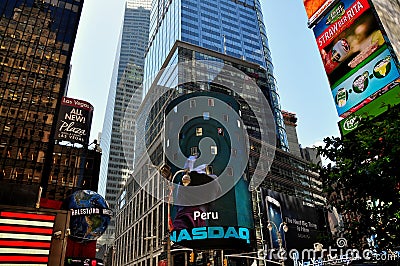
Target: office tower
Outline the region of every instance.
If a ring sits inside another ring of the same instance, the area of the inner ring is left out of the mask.
[[[119,195],[116,214],[115,265],[155,265],[174,261],[175,265],[185,265],[192,256],[190,250],[181,247],[177,244],[169,245],[169,204],[164,201],[168,195],[161,177],[156,168],[165,162],[164,145],[160,131],[164,132],[164,118],[171,100],[192,91],[207,91],[235,95],[230,90],[217,84],[221,80],[232,82],[231,86],[242,85],[229,76],[217,75],[209,82],[196,82],[181,84],[182,78],[187,74],[184,67],[175,71],[173,67],[163,75],[154,76],[160,69],[181,63],[208,60],[239,69],[258,85],[268,102],[274,117],[272,125],[269,129],[276,130],[278,149],[270,173],[266,170],[262,186],[300,197],[308,202],[322,202],[316,173],[306,171],[308,163],[287,152],[289,149],[275,82],[269,49],[259,1],[231,1],[227,0],[207,1],[174,0],[172,1],[153,1],[150,23],[150,36],[145,65],[144,80],[145,100],[154,96],[149,93],[151,87],[162,90],[162,86],[175,89],[161,96],[152,107],[150,102],[145,102],[137,115],[139,121],[141,114],[146,121],[145,126],[136,131],[136,140],[143,139],[145,144],[135,151],[135,171]],[[253,121],[257,111],[251,112],[246,105],[246,99],[237,98],[244,124],[249,135],[251,149],[248,170],[245,175],[248,179],[253,173],[259,156],[257,149],[260,143],[258,138],[261,126]],[[213,260],[219,265],[224,254],[239,253],[248,248],[241,245],[221,251],[221,246],[212,251],[204,245],[201,253],[196,251],[195,255],[198,265],[207,265],[207,260]],[[261,235],[261,227],[256,195],[253,195],[253,215],[256,225],[252,232],[251,249],[263,248],[263,244],[266,240]],[[255,97],[254,92],[249,90],[247,97]],[[143,116],[145,108],[153,108]],[[150,162],[145,158],[144,153],[149,154]],[[250,265],[249,261],[236,261]],[[222,70],[217,64],[214,69]]]
[[[71,56],[83,3],[83,0],[51,1],[27,0],[21,1],[9,0],[0,2],[0,141],[0,180],[10,183],[39,184],[43,189],[43,197],[54,197],[48,194],[47,190],[53,157],[55,124],[62,97],[66,94],[66,86],[70,68]]]
[[[195,0],[169,1],[153,1],[150,25],[149,46],[146,58],[144,80],[148,80],[163,67],[167,66],[166,59],[177,40],[188,43],[260,65],[267,71],[267,83],[264,89],[264,94],[269,101],[276,120],[278,148],[288,151],[287,139],[282,115],[280,109],[279,97],[273,72],[273,68],[261,7],[260,1],[249,0],[237,2],[233,2],[229,0],[207,1],[209,0],[199,1]],[[182,61],[174,58],[170,62],[177,63]]]
[[[125,115],[132,110],[126,110],[132,97],[141,84],[143,79],[144,56],[148,41],[148,35],[151,0],[128,0],[126,4],[123,25],[118,47],[113,76],[111,82],[106,111],[106,115],[103,126],[101,145],[103,153],[99,185],[99,193],[104,196],[110,205],[110,208],[114,209],[117,195],[132,172],[132,163],[125,160],[133,154],[133,146],[127,150],[124,151],[122,137],[122,133],[121,129]],[[113,240],[114,229],[113,220],[103,238]],[[128,140],[127,146],[133,145],[133,140]],[[128,152],[125,157],[124,152]]]

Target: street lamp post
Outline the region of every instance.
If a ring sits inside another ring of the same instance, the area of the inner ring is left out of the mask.
[[[178,170],[172,177],[170,180],[171,184],[170,183],[170,188],[168,200],[168,227],[167,248],[167,260],[168,266],[172,266],[171,253],[171,246],[170,233],[172,230],[171,226],[172,222],[171,217],[171,204],[174,182],[175,178],[181,173],[185,173],[185,174],[182,178],[182,184],[185,186],[189,185],[191,181],[190,177],[188,174],[189,170],[187,169],[181,169],[183,170]],[[168,175],[171,176],[171,175],[172,174]]]
[[[167,265],[170,266],[172,265],[171,256],[171,246],[170,233],[173,229],[170,227],[172,223],[171,218],[171,206],[172,196],[174,185],[175,178],[181,173],[185,173],[181,181],[183,186],[187,186],[191,183],[191,179],[188,173],[189,173],[189,169],[184,169],[176,171],[172,177],[171,169],[168,165],[164,164],[163,166],[159,167],[155,165],[149,164],[147,165],[155,168],[159,171],[162,176],[171,182],[169,186],[168,205],[168,233],[166,242],[167,248]]]
[[[287,223],[283,222],[279,224],[279,229],[278,227],[274,222],[270,221],[268,221],[268,223],[267,227],[270,231],[272,234],[272,229],[275,228],[276,230],[277,236],[278,238],[279,252],[283,251],[285,251],[284,247],[283,246],[283,242],[281,232],[280,232],[282,228],[285,233],[288,231]],[[283,258],[280,258],[281,265],[284,266],[284,262]],[[283,254],[283,252],[282,253],[279,254]]]

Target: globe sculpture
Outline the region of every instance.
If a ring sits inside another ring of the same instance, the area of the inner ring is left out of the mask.
[[[72,238],[83,241],[87,241],[96,240],[104,233],[107,228],[112,216],[112,212],[109,207],[108,204],[104,198],[96,192],[88,190],[80,190],[75,192],[66,199],[64,203],[64,208],[70,210],[71,210],[70,229]]]

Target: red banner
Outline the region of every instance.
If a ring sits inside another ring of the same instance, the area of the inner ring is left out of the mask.
[[[316,38],[319,49],[322,49],[329,45],[333,39],[334,39],[342,32],[347,28],[354,23],[354,21],[362,15],[366,11],[370,8],[368,0],[358,0],[353,3],[350,7],[345,10],[343,15],[333,23],[331,24]],[[331,13],[335,11],[336,10],[332,10]],[[328,20],[326,23],[328,24]]]

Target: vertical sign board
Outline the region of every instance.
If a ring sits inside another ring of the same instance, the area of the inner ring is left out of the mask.
[[[83,145],[87,145],[88,144],[91,125],[93,113],[93,106],[88,102],[67,97],[63,97],[62,100],[56,128],[55,139],[63,141],[69,141],[73,143],[79,143]]]
[[[356,117],[379,114],[383,112],[382,103],[386,104],[387,97],[382,98],[382,95],[395,88],[400,75],[397,63],[397,59],[392,52],[386,34],[377,18],[373,8],[368,0],[342,0],[330,6],[328,12],[318,21],[313,29],[324,66],[330,83],[335,104],[339,116],[346,119],[339,124],[343,136],[355,128],[358,120]],[[390,102],[395,104],[400,103],[400,99]],[[343,130],[345,125],[348,130]]]
[[[318,237],[320,233],[324,231],[325,221],[324,215],[322,209],[318,209],[315,205],[298,198],[280,193],[267,189],[262,189],[262,199],[261,204],[263,228],[263,233],[266,237],[268,247],[272,249],[279,249],[278,234],[278,230],[282,240],[282,246],[288,250],[295,249],[300,250],[313,248],[313,244],[319,241]],[[287,232],[284,232],[283,227],[283,223],[286,223],[288,228]],[[272,230],[267,229],[270,222]]]
[[[352,75],[346,76],[332,87],[332,94],[334,98],[337,111],[340,116],[345,117],[369,103],[378,96],[385,93],[391,86],[391,85],[400,75],[395,62],[389,51],[386,47],[383,47],[376,52],[378,53],[372,55],[371,60],[361,67],[355,72],[351,72]]]
[[[243,126],[238,126],[238,115],[239,105],[233,97],[219,93],[205,92],[196,92],[181,96],[170,102],[166,109],[165,128],[165,151],[167,159],[167,163],[171,168],[173,174],[183,169],[176,164],[179,151],[182,155],[182,160],[187,162],[183,168],[190,169],[190,183],[184,187],[183,175],[177,174],[173,181],[176,185],[170,193],[173,197],[173,204],[170,208],[169,224],[171,233],[171,240],[179,245],[191,248],[249,250],[254,237],[254,224],[252,216],[252,204],[248,181],[244,177],[244,172],[239,170],[242,165],[247,166],[247,157],[245,157],[246,143],[243,136]],[[221,193],[223,186],[227,187],[227,183],[232,185],[226,193]],[[224,113],[229,119],[223,120]]]

